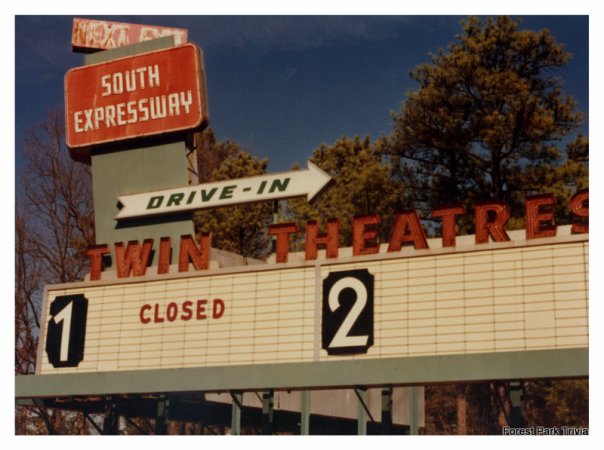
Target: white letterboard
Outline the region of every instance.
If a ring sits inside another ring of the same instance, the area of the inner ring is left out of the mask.
[[[334,260],[220,269],[190,274],[185,278],[181,274],[162,277],[91,282],[47,287],[38,368],[39,374],[310,362],[347,359],[383,358],[588,347],[588,241],[553,240],[541,245],[490,247],[481,251],[418,252],[412,257],[392,254]]]

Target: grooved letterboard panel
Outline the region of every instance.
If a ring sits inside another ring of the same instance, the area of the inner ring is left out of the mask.
[[[588,347],[588,242],[575,242],[427,256],[334,264],[323,260],[318,271],[312,266],[258,271],[150,281],[49,291],[46,304],[48,321],[50,302],[59,295],[82,294],[89,300],[84,358],[77,367],[53,368],[44,352],[40,373],[107,371],[205,366],[299,362],[331,360],[497,352],[582,347]],[[374,277],[374,343],[365,354],[334,356],[321,349],[321,321],[315,321],[316,309],[322,301],[315,298],[315,283],[322,283],[329,273],[366,268]],[[173,321],[168,321],[167,312],[171,303],[176,305],[177,313]],[[142,315],[148,323],[141,322],[141,307],[149,305]]]

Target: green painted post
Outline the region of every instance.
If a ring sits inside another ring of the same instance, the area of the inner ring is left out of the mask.
[[[119,430],[118,431],[118,426],[119,416],[117,410],[117,405],[115,401],[111,396],[107,396],[105,402],[105,412],[104,416],[102,434],[105,435],[117,435]]]
[[[158,399],[157,405],[156,424],[156,435],[166,435],[168,430],[167,429],[169,409],[169,401],[164,395],[160,395]]]
[[[366,409],[367,401],[368,397],[368,393],[366,388],[355,388],[356,392],[358,396],[358,410],[357,433],[359,435],[367,435],[367,418],[368,420]]]
[[[113,243],[137,240],[142,243],[143,239],[154,238],[154,248],[157,249],[161,237],[170,236],[173,246],[177,246],[182,234],[192,234],[194,230],[191,212],[155,218],[150,217],[117,221],[113,217],[118,213],[117,202],[118,196],[126,193],[145,192],[186,186],[187,180],[186,147],[184,140],[153,145],[146,147],[108,153],[92,152],[92,168],[96,239],[98,244],[110,244],[111,250]]]
[[[510,391],[511,413],[511,422],[510,426],[515,428],[519,428],[523,427],[524,420],[523,422],[522,406],[524,387],[522,383],[518,382],[510,382],[509,385]]]
[[[393,405],[392,396],[393,391],[391,386],[382,388],[382,406],[381,421],[382,425],[381,434],[384,435],[392,435],[392,409]]]
[[[310,435],[310,395],[312,393],[308,390],[302,390],[301,393],[301,411],[300,434],[303,435]]]
[[[410,431],[410,435],[417,435],[419,431],[419,409],[418,405],[419,395],[419,387],[413,386],[409,388],[409,411]]]
[[[84,63],[87,65],[100,63],[115,59],[131,56],[152,51],[164,49],[175,46],[175,41],[173,36],[168,36],[157,39],[149,40],[134,44],[107,50],[100,51],[84,55]]]
[[[263,393],[262,398],[262,435],[272,435],[273,431],[273,415],[274,395],[273,390]]]
[[[240,392],[231,392],[232,402],[231,427],[231,435],[240,435],[241,431],[241,409],[243,394]]]

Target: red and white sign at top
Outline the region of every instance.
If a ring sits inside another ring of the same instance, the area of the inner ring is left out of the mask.
[[[188,33],[186,29],[145,25],[115,22],[100,20],[74,18],[73,24],[72,43],[72,47],[74,51],[90,51],[111,49],[150,40],[168,36],[174,36],[175,45],[181,45],[187,43]]]
[[[191,43],[180,46],[122,58],[102,63],[79,67],[69,70],[65,77],[66,137],[68,148],[85,148],[93,145],[173,132],[199,129],[208,119],[203,63],[200,49]]]

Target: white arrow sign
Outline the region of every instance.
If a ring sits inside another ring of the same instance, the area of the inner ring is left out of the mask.
[[[179,212],[253,202],[306,196],[309,201],[319,193],[332,178],[309,161],[308,169],[221,181],[180,188],[121,196],[117,198],[121,208],[114,219],[121,219]]]

